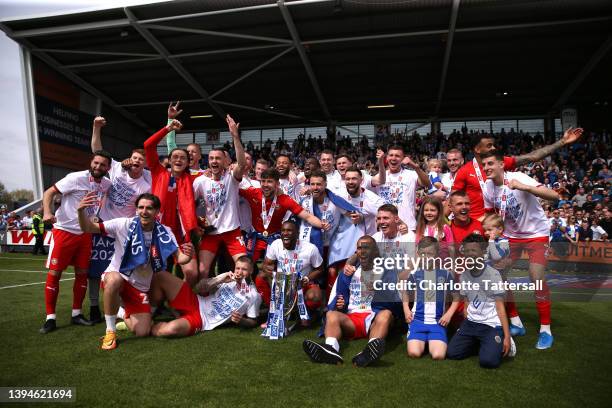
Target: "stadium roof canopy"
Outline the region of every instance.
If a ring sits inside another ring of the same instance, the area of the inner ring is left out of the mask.
[[[384,121],[388,120],[546,115],[567,104],[591,104],[609,99],[612,92],[612,2],[608,0],[396,0],[303,0],[291,1],[247,0],[213,0],[164,2],[137,6],[2,21],[1,28],[35,55],[85,89],[147,128],[157,128],[170,100],[184,100],[189,113],[181,118],[189,130],[224,127],[223,114],[232,112],[246,127],[337,122]],[[395,105],[385,109],[368,109],[368,105]],[[210,119],[192,119],[188,116],[210,115]]]

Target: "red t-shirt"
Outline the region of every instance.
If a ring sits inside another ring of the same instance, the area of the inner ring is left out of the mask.
[[[470,218],[479,218],[485,214],[484,207],[483,195],[479,181],[474,168],[473,161],[469,161],[460,168],[457,173],[451,191],[462,190],[466,191],[470,200]],[[513,171],[516,167],[516,161],[515,157],[504,156],[504,169],[507,171]],[[483,166],[479,165],[483,181],[486,181],[486,177]]]
[[[282,194],[277,196],[276,208],[267,229],[269,234],[279,233],[280,231],[284,216],[287,211],[291,211],[294,215],[298,215],[304,210],[300,205],[286,194]],[[262,204],[263,192],[260,188],[251,187],[247,189],[240,189],[239,194],[247,200],[251,210],[252,220],[252,224],[255,230],[261,234],[264,230],[263,221],[261,216],[262,208]],[[270,210],[273,200],[266,200],[266,211]]]
[[[456,244],[460,245],[463,240],[469,235],[475,232],[479,233],[480,235],[484,236],[484,231],[481,222],[476,219],[471,218],[470,223],[464,226],[460,226],[456,224],[454,219],[451,223],[451,230]]]

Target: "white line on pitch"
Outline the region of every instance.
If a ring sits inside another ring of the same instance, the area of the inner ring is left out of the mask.
[[[47,281],[43,282],[38,282],[23,284],[15,285],[0,287],[0,290],[5,289],[22,287],[34,285],[45,284],[46,282]],[[74,280],[74,278],[68,278],[64,279],[61,279],[60,282],[65,281]]]
[[[4,257],[0,256],[0,260],[31,260],[46,261],[46,256],[44,257],[41,256],[40,258],[33,258],[15,257]]]
[[[46,273],[49,271],[47,270],[42,270],[38,271],[34,270],[27,270],[9,269],[0,269],[0,271],[5,272],[14,272],[33,273]],[[69,274],[73,275],[75,273],[69,272],[63,272],[63,274]]]

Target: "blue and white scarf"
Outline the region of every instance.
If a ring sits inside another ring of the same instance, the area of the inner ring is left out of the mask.
[[[179,249],[164,225],[156,221],[153,230],[152,238],[150,246],[146,246],[141,223],[139,217],[135,217],[130,225],[124,249],[124,253],[119,272],[129,277],[133,270],[142,265],[146,265],[150,261],[154,273],[161,271],[166,269],[166,262],[167,258]]]
[[[306,224],[300,230],[299,240],[303,242],[309,242],[315,245],[318,249],[321,255],[323,256],[323,230],[314,227],[304,221],[301,221]],[[359,210],[346,200],[327,189],[326,190],[327,199],[337,207],[349,212],[360,212]],[[319,206],[314,201],[313,197],[310,196],[303,201],[302,206],[309,212],[322,220],[322,215]],[[334,238],[332,237],[330,241],[330,246],[333,246],[333,242]]]

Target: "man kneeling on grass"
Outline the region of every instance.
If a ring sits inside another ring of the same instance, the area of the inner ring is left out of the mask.
[[[449,343],[447,354],[447,358],[453,360],[461,360],[478,353],[480,365],[484,368],[496,368],[500,366],[503,357],[508,355],[512,357],[516,354],[516,347],[510,335],[509,325],[504,304],[504,298],[503,281],[499,272],[492,267],[484,263],[484,256],[487,250],[488,244],[483,235],[470,234],[462,242],[462,252],[466,260],[466,269],[469,260],[474,267],[461,274],[461,285],[460,294],[467,302],[467,316]]]
[[[169,305],[179,313],[180,317],[169,322],[159,322],[152,327],[151,332],[153,336],[164,337],[184,337],[193,335],[200,331],[211,330],[226,323],[230,322],[246,328],[256,327],[261,298],[250,278],[254,265],[252,260],[246,256],[241,256],[236,260],[234,272],[223,273],[213,278],[206,278],[199,281],[195,287],[196,294],[188,284],[168,272],[161,273],[156,275],[151,289],[151,302],[157,304],[167,298]]]
[[[353,357],[352,362],[355,367],[364,367],[380,359],[384,352],[385,338],[393,321],[392,311],[379,309],[372,305],[373,292],[372,287],[372,282],[368,282],[367,275],[372,276],[374,258],[379,256],[378,248],[372,236],[365,235],[357,241],[357,255],[360,265],[350,276],[345,272],[339,275],[331,292],[325,326],[325,344],[319,344],[308,339],[303,342],[303,349],[312,361],[319,363],[336,364],[343,363],[343,359],[339,352],[340,348],[339,341],[342,337],[356,339],[369,337],[369,341],[364,350]]]
[[[102,276],[102,283],[104,290],[104,309],[106,324],[106,334],[102,340],[101,349],[110,350],[117,347],[116,330],[116,320],[121,300],[125,310],[124,320],[128,328],[138,336],[149,336],[152,320],[148,294],[153,276],[166,269],[168,257],[178,254],[178,264],[185,264],[189,262],[194,251],[192,243],[185,243],[179,248],[171,229],[155,220],[161,208],[158,196],[147,193],[141,194],[135,201],[137,216],[133,218],[118,218],[98,223],[92,222],[85,213],[85,209],[98,204],[98,199],[95,192],[86,194],[78,208],[78,221],[83,232],[107,235],[114,239],[114,253],[109,265]]]

